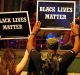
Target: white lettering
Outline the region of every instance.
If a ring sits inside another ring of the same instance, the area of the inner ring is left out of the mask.
[[[12,18],[13,22],[27,22],[27,21],[26,17],[22,17],[18,18]]]
[[[11,23],[11,22],[10,18],[0,18],[0,23]]]
[[[45,19],[66,19],[66,15],[56,14],[45,14]]]
[[[22,25],[3,25],[3,30],[7,30],[18,29],[22,29]]]
[[[57,10],[57,12],[72,12],[73,11],[72,8],[66,7],[58,7]]]
[[[47,12],[55,12],[55,7],[40,7],[40,11]]]

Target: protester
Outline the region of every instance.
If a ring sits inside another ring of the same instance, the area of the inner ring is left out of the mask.
[[[71,26],[71,35],[73,36],[74,40],[74,44],[73,48],[69,51],[62,55],[57,55],[58,41],[58,39],[53,37],[52,38],[48,38],[47,41],[47,46],[49,54],[50,56],[51,54],[51,58],[50,59],[46,59],[46,62],[44,62],[43,66],[44,64],[44,69],[43,67],[44,71],[44,74],[47,75],[65,75],[66,73],[66,71],[68,67],[74,59],[79,51],[79,44],[80,46],[79,42],[80,44],[79,39],[79,25],[72,23]],[[32,33],[28,41],[28,44],[27,49],[30,50],[37,51],[35,47],[33,46],[35,34],[36,35],[40,29],[40,25],[41,23],[40,22],[36,22],[34,27],[32,31]],[[34,61],[37,71],[38,70],[36,75],[39,75],[40,73],[40,60],[41,60],[39,55],[37,54],[39,53],[35,53],[38,55],[36,57],[34,53],[34,57],[32,54],[33,57],[31,58],[35,60]],[[35,62],[36,60],[36,64]],[[47,64],[45,63],[47,62]]]
[[[47,39],[47,46],[48,50],[47,59],[46,59],[44,64],[43,62],[44,66],[44,69],[43,67],[45,74],[46,75],[66,75],[67,73],[67,69],[68,67],[74,59],[79,51],[79,44],[80,46],[79,37],[79,25],[72,23],[71,28],[71,35],[73,36],[74,40],[74,45],[72,49],[70,51],[66,52],[65,53],[61,55],[57,53],[58,45],[59,45],[58,40],[57,38],[52,36],[48,38]]]
[[[30,60],[28,69],[28,73],[29,71],[28,75],[40,75],[40,73],[41,65],[40,67],[41,56],[40,52],[37,50],[36,50],[34,45],[35,41],[34,39],[36,36],[36,35],[38,32],[40,28],[40,22],[36,22],[34,26],[31,34],[28,40],[27,47],[28,50],[31,50],[30,55]]]
[[[28,64],[28,58],[29,58],[29,55],[31,51],[31,49],[29,49],[31,47],[29,46],[29,48],[27,49],[27,46],[24,55],[21,61],[17,64],[16,54],[13,49],[10,48],[8,48],[4,50],[3,55],[1,56],[1,61],[0,61],[0,75],[20,75],[21,72],[22,72],[23,69],[23,70],[26,64]],[[36,31],[34,31],[35,27],[33,29],[32,33],[35,33]],[[34,34],[31,34],[30,37],[33,37],[32,35]],[[29,42],[32,42],[29,40]],[[37,30],[38,28],[36,27],[37,29],[36,29]],[[31,39],[31,38],[30,38]],[[29,44],[29,43],[28,43]],[[33,55],[33,54],[32,54]]]
[[[27,49],[26,50],[22,59],[18,65],[17,62],[16,56],[15,52],[11,49],[9,48],[5,50],[1,58],[0,67],[0,75],[19,75],[22,71],[28,61],[28,59],[29,53]]]

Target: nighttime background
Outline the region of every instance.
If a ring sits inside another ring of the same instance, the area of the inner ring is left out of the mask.
[[[30,20],[31,30],[33,28],[34,24],[36,21],[36,8],[37,0],[0,0],[0,12],[8,12],[12,11],[10,12],[15,11],[27,11],[25,10],[29,11],[29,16]],[[21,39],[23,40],[6,40],[0,41],[0,48],[13,47],[11,48],[18,49],[25,49],[26,45],[26,39]],[[45,46],[46,42],[45,43],[46,39],[45,36],[46,38],[45,32],[41,32],[43,33],[39,36],[36,36],[36,42],[35,46],[39,49],[45,49],[46,48],[46,44]],[[78,0],[73,0],[71,1],[76,1],[76,17],[79,16],[80,16],[80,1]],[[60,1],[62,0],[58,0],[58,1]],[[57,0],[53,0],[56,1],[57,1]],[[1,34],[1,29],[0,32]]]

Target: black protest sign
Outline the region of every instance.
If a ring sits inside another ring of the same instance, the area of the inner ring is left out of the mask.
[[[28,11],[21,11],[17,12],[1,12],[0,15],[0,29],[1,33],[0,34],[1,38],[5,37],[3,38],[10,37],[15,37],[16,35],[16,39],[18,37],[28,37],[28,35],[29,35],[31,31],[30,24],[29,20]]]
[[[44,29],[57,29],[55,28],[62,29],[70,29],[70,23],[73,21],[75,21],[75,1],[37,1],[37,18],[35,18],[39,21],[41,21],[41,28]]]

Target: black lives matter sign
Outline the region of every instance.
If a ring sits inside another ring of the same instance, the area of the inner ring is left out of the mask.
[[[37,18],[35,18],[39,21],[41,21],[41,28],[44,29],[57,29],[55,28],[62,29],[70,29],[70,23],[73,21],[75,21],[75,1],[37,1]]]
[[[17,37],[15,38],[20,37],[28,37],[28,35],[29,35],[31,30],[30,25],[28,13],[28,11],[22,11],[18,12],[6,12],[0,13],[0,32],[1,32],[0,34],[1,38],[5,37],[3,38],[10,37]]]

